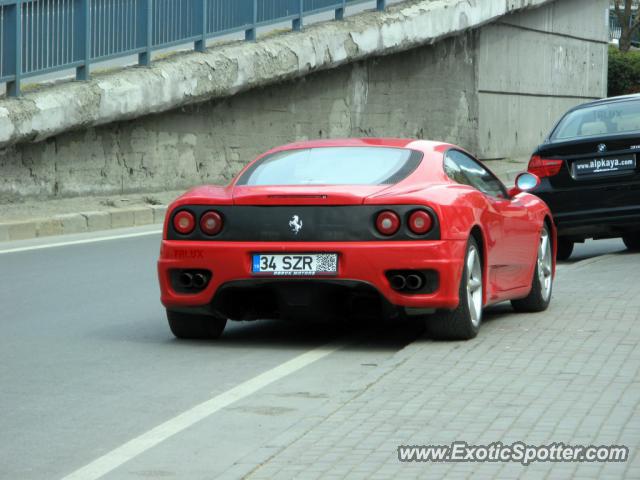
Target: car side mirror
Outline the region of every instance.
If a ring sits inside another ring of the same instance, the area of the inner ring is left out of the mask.
[[[540,179],[537,175],[527,172],[523,172],[518,174],[515,180],[515,186],[508,192],[511,196],[515,195],[521,192],[526,192],[530,191],[534,189],[540,185]]]

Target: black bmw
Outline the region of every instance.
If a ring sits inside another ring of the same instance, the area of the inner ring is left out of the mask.
[[[533,192],[545,201],[553,213],[558,229],[558,259],[569,259],[575,242],[582,242],[590,237],[595,239],[621,237],[630,250],[640,250],[640,171],[637,156],[640,151],[640,94],[603,99],[580,105],[568,111],[559,121],[542,144],[534,151],[527,169],[540,177],[541,183]]]

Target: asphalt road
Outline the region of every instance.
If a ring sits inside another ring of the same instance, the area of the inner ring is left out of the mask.
[[[272,322],[230,323],[220,342],[176,341],[169,332],[159,298],[155,267],[160,234],[151,232],[153,228],[0,244],[1,309],[0,320],[0,479],[61,478],[89,464],[96,468],[93,476],[84,471],[82,478],[97,478],[97,472],[107,472],[106,478],[156,478],[178,474],[178,478],[214,478],[227,471],[239,458],[279,446],[272,439],[300,436],[319,409],[339,404],[341,396],[349,394],[351,384],[420,335],[421,326],[413,322],[392,327],[336,324],[303,324]],[[620,240],[579,244],[570,262],[625,249]],[[235,400],[193,422],[194,407],[240,386],[243,393]],[[128,442],[168,421],[166,428],[176,428],[175,434],[153,433],[163,440],[148,445],[149,435],[132,444]],[[42,248],[53,243],[88,240],[131,233],[144,236]],[[261,377],[265,387],[253,392],[254,379],[267,371],[274,378]],[[328,344],[315,361],[307,353]],[[122,459],[107,455],[119,447]],[[172,464],[172,473],[157,467],[161,464]],[[106,454],[105,464],[90,463]],[[178,417],[187,411],[192,417]]]

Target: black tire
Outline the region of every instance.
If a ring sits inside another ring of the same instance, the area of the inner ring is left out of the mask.
[[[439,340],[468,340],[477,336],[480,326],[482,318],[482,306],[479,313],[480,317],[478,323],[474,324],[470,311],[467,287],[468,268],[467,264],[467,260],[472,247],[476,249],[480,257],[480,275],[482,276],[484,269],[482,259],[482,253],[473,237],[471,237],[467,244],[463,273],[460,280],[459,295],[460,300],[457,308],[453,310],[446,310],[440,311],[426,318],[426,329],[430,337]],[[482,284],[480,287],[482,291]]]
[[[227,323],[227,319],[213,316],[196,314],[188,314],[167,310],[167,317],[170,328],[175,337],[182,339],[216,339],[220,337]]]
[[[545,276],[540,270],[544,268],[540,259],[540,248],[539,249],[536,264],[534,269],[530,292],[527,297],[511,301],[512,307],[518,312],[540,312],[547,309],[551,299],[553,283],[553,275],[549,271],[549,284],[548,291],[542,288],[541,275]],[[549,254],[552,258],[553,252],[550,244],[551,240],[548,227],[545,225],[541,233],[541,237],[546,233],[549,244]],[[552,269],[552,264],[547,267]]]
[[[622,237],[624,243],[627,248],[631,251],[640,251],[640,232],[626,235]]]
[[[569,259],[573,251],[574,247],[574,243],[573,241],[561,238],[558,238],[557,243],[557,257],[556,255],[557,260],[564,261]]]

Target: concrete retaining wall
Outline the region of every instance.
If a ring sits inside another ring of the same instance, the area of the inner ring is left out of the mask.
[[[386,14],[368,13],[343,23],[334,22],[310,28],[303,33],[280,35],[252,44],[235,44],[203,54],[194,53],[159,62],[149,69],[132,69],[84,83],[72,83],[33,93],[23,99],[0,101],[0,174],[0,203],[29,197],[49,198],[66,196],[168,190],[204,183],[224,183],[258,152],[278,144],[306,138],[356,136],[400,136],[437,139],[458,143],[491,159],[528,153],[558,114],[569,105],[604,95],[605,28],[584,31],[593,38],[579,38],[571,33],[600,11],[603,17],[607,0],[559,0],[555,3],[543,0],[495,1],[423,0],[393,8]],[[578,68],[586,74],[576,87],[574,75],[560,73]],[[566,56],[558,56],[558,48],[566,48]]]
[[[560,0],[535,10],[508,15],[479,30],[478,75],[479,130],[478,135],[479,155],[484,158],[499,158],[529,154],[566,110],[579,103],[606,96],[607,86],[607,49],[605,43],[608,38],[608,2],[597,0]]]

